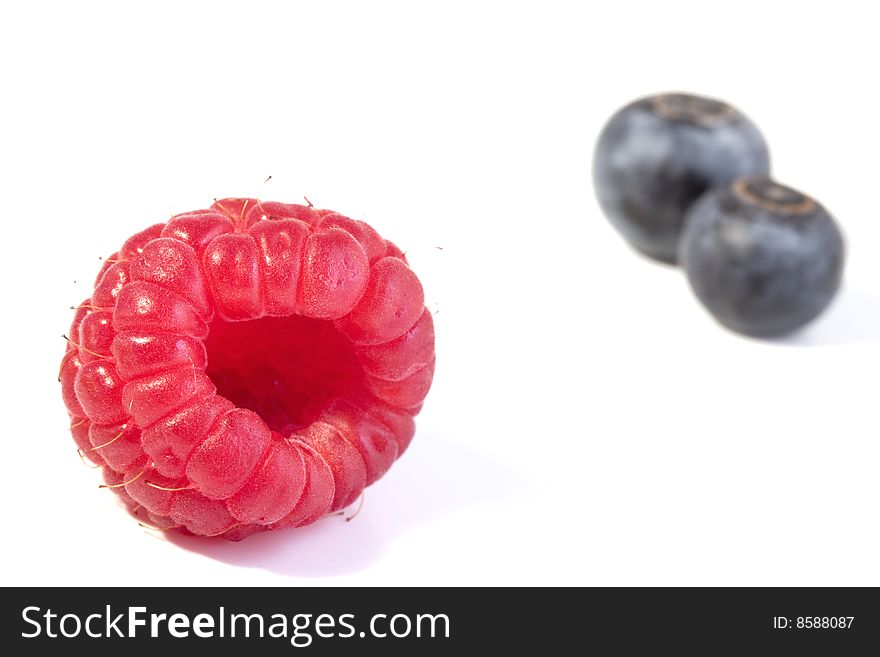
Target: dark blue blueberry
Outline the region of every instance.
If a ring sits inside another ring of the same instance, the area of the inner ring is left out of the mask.
[[[744,175],[765,175],[769,173],[769,153],[764,139],[754,124],[734,108],[717,100],[685,94],[666,94],[636,100],[616,113],[602,131],[595,152],[593,166],[594,184],[600,205],[611,222],[636,249],[653,258],[670,263],[675,263],[685,213],[693,202],[710,188],[726,185]]]
[[[755,336],[781,335],[797,329],[816,317],[827,307],[840,285],[844,261],[844,242],[835,221],[819,203],[799,192],[774,182],[765,176],[738,179],[731,185],[708,192],[693,205],[687,216],[679,256],[695,294],[719,322],[736,331]]]

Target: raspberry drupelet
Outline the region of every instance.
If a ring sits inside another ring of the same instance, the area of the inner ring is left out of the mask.
[[[355,501],[365,487],[379,479],[406,449],[414,433],[414,419],[431,385],[434,371],[434,329],[420,283],[400,250],[363,222],[308,206],[232,198],[215,202],[210,208],[181,214],[134,235],[103,264],[91,296],[76,309],[60,371],[62,395],[71,419],[71,433],[81,453],[103,468],[105,485],[132,507],[143,507],[153,525],[193,534],[239,540],[258,531],[306,525]]]

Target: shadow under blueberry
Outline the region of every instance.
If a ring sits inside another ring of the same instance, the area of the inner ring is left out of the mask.
[[[828,347],[867,343],[880,341],[880,297],[859,288],[845,285],[840,290],[837,297],[821,316],[802,329],[790,335],[772,340],[776,344],[794,347]]]
[[[347,521],[357,508],[357,503],[343,513],[326,517],[307,527],[260,533],[236,543],[223,540],[187,536],[167,531],[166,539],[182,548],[236,566],[261,569],[283,575],[301,577],[324,577],[361,571],[379,559],[394,540],[417,526],[469,507],[508,505],[526,495],[526,484],[521,475],[502,463],[492,460],[461,443],[425,431],[418,432],[410,448],[382,479],[366,490],[362,507],[355,517]]]

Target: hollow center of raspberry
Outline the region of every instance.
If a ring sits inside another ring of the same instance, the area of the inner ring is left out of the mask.
[[[230,322],[217,318],[212,322],[206,344],[208,359],[207,372],[221,394],[237,405],[254,411],[260,415],[270,428],[286,435],[312,423],[335,398],[348,396],[361,381],[362,370],[349,341],[330,322],[296,316],[237,322]]]

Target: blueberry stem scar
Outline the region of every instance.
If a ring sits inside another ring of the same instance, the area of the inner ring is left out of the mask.
[[[797,191],[764,177],[749,178],[747,177],[736,180],[733,185],[733,192],[746,202],[751,203],[771,212],[786,215],[807,215],[816,208],[816,202],[812,199]]]
[[[731,106],[711,98],[684,95],[680,94],[663,94],[652,99],[653,110],[658,116],[675,121],[685,121],[696,125],[711,126],[730,121],[735,118],[737,113]]]

